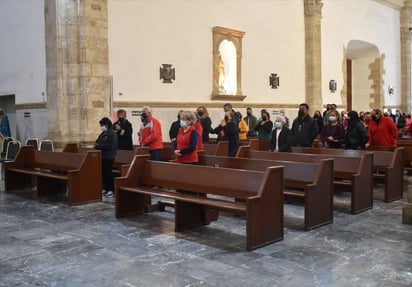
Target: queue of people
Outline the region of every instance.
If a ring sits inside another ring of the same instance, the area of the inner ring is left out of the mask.
[[[274,121],[270,120],[270,113],[265,109],[261,109],[259,118],[254,117],[251,106],[247,108],[245,117],[239,112],[234,110],[231,104],[227,103],[223,106],[224,114],[219,124],[214,129],[206,106],[199,106],[194,112],[181,110],[177,113],[177,120],[170,125],[169,137],[173,147],[177,163],[192,164],[198,163],[197,150],[204,150],[204,143],[209,143],[210,139],[209,135],[214,133],[217,137],[217,141],[228,141],[229,145],[228,157],[235,157],[238,140],[246,140],[252,138],[269,141],[269,150],[275,152],[292,152],[292,146],[312,147],[316,139],[323,147],[330,148],[363,149],[370,145],[387,146],[396,146],[396,141],[399,131],[412,131],[412,119],[410,114],[406,115],[397,110],[395,114],[389,113],[385,114],[379,109],[374,109],[369,112],[343,111],[339,113],[335,104],[327,104],[326,109],[322,114],[318,109],[314,113],[312,118],[309,113],[309,105],[305,103],[300,104],[295,118],[289,128],[289,120],[285,115],[285,111],[274,114]],[[126,119],[126,110],[120,109],[117,113],[117,120],[113,124],[109,118],[103,118],[99,121],[101,132],[96,140],[94,147],[102,151],[102,162],[103,192],[105,197],[114,197],[114,178],[112,172],[112,166],[116,156],[117,149],[133,150],[132,136],[133,132],[132,124]],[[153,116],[150,106],[144,106],[141,115],[141,124],[137,133],[139,145],[148,147],[151,160],[161,160],[161,151],[163,147],[162,127],[160,121]]]

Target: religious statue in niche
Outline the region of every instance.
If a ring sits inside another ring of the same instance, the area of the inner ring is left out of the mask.
[[[219,75],[218,80],[219,86],[219,93],[224,93],[225,91],[224,85],[225,75],[225,66],[223,61],[221,59],[219,62]]]
[[[162,64],[163,67],[160,67],[160,79],[164,80],[163,81],[163,83],[172,83],[172,80],[175,80],[175,69],[174,67],[173,69],[171,64]]]

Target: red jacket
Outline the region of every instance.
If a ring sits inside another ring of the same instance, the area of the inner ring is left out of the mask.
[[[195,126],[191,126],[185,133],[183,128],[180,128],[177,136],[176,143],[176,150],[179,150],[182,155],[176,158],[177,163],[198,163],[198,156],[196,147],[199,137],[194,127]]]
[[[378,123],[373,120],[370,121],[368,129],[369,139],[369,144],[380,146],[396,147],[397,144],[396,139],[398,135],[398,130],[394,122],[388,117],[380,116]]]
[[[159,121],[153,117],[149,117],[147,121],[142,123],[140,129],[139,133],[138,131],[139,141],[140,145],[149,147],[149,150],[153,150],[162,149],[163,147],[163,142],[162,138],[161,125]]]
[[[204,145],[202,140],[203,128],[200,122],[201,121],[198,121],[193,125],[198,135],[198,139],[197,150],[204,150]]]

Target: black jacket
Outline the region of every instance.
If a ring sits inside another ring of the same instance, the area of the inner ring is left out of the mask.
[[[121,129],[119,130],[115,130],[118,137],[118,149],[127,150],[133,150],[133,146],[132,135],[133,132],[132,125],[126,118],[124,121],[120,122],[121,121],[117,121],[112,125],[115,126],[116,124],[120,125]]]
[[[315,120],[309,116],[304,117],[306,118],[297,117],[293,122],[291,130],[291,133],[293,137],[293,146],[311,147],[313,141],[319,133],[317,124]]]
[[[111,128],[106,132],[102,132],[98,137],[95,143],[95,144],[94,148],[102,151],[102,159],[105,160],[113,159],[114,160],[116,156],[118,144],[118,140],[117,135],[114,130]]]
[[[278,148],[279,152],[292,152],[291,143],[292,145],[292,139],[290,129],[285,126],[283,126],[280,132],[278,139]],[[278,129],[275,128],[272,132],[271,134],[270,147],[271,151],[274,151],[276,148],[276,133]]]
[[[208,143],[209,141],[209,133],[213,133],[214,132],[211,126],[212,124],[210,117],[203,117],[205,118],[200,118],[200,122],[202,126],[203,130],[202,137],[202,142],[204,143]]]
[[[227,122],[225,126],[223,127],[220,125],[214,129],[214,133],[218,135],[217,141],[228,141],[229,148],[228,155],[229,156],[234,157],[236,152],[237,142],[238,132],[237,134],[237,129],[234,122]]]
[[[352,125],[348,126],[348,127],[346,131],[345,140],[346,149],[352,149],[356,150],[359,149],[363,149],[365,148],[365,144],[368,142],[369,138],[368,134],[366,130],[360,121]]]
[[[176,140],[178,133],[179,129],[181,128],[180,124],[180,120],[176,120],[178,121],[173,122],[170,128],[169,132],[169,136],[170,140]]]

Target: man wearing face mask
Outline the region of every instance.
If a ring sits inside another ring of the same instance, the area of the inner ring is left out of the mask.
[[[371,120],[369,124],[368,130],[369,140],[366,146],[372,145],[381,146],[396,147],[397,143],[396,144],[396,139],[398,134],[398,130],[394,122],[388,117],[384,117],[380,109],[374,109],[371,113]]]
[[[117,115],[118,119],[113,125],[118,137],[118,149],[125,150],[133,150],[132,135],[133,130],[132,128],[132,124],[127,120],[126,115],[126,111],[122,109],[117,110]]]
[[[140,129],[138,133],[139,138],[139,142],[141,146],[145,146],[149,148],[151,160],[161,161],[161,151],[163,147],[163,142],[162,138],[161,125],[157,119],[152,116],[152,110],[149,106],[144,106],[142,110],[141,119],[142,123]]]
[[[313,118],[309,116],[309,107],[307,103],[302,103],[299,107],[298,116],[299,117],[295,118],[292,124],[291,132],[293,139],[293,146],[311,147],[313,141],[317,136],[319,134],[317,124]]]
[[[116,155],[118,144],[118,140],[116,132],[112,129],[112,123],[109,118],[105,117],[99,121],[101,132],[98,137],[93,148],[101,150],[102,168],[103,189],[103,193],[105,196],[110,198],[114,196],[114,177],[112,172],[112,168]]]
[[[255,137],[257,136],[257,132],[255,130],[256,125],[257,127],[258,122],[257,118],[252,114],[252,110],[251,107],[248,107],[246,111],[247,112],[247,116],[243,120],[247,123],[248,127],[247,137]]]

